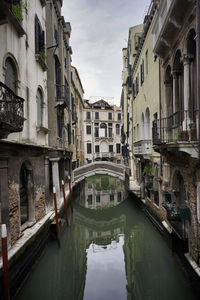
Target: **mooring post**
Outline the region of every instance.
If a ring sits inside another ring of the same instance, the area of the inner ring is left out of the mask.
[[[7,233],[6,224],[2,224],[2,231],[1,235],[2,241],[2,250],[3,266],[3,270],[4,288],[4,292],[5,300],[9,300],[10,298],[9,287],[8,270],[8,257],[7,240]]]
[[[68,178],[69,190],[70,198],[70,202],[72,211],[73,213],[73,206],[72,197],[71,184],[71,179],[69,175]]]
[[[56,221],[57,236],[59,239],[59,227],[58,218],[57,205],[56,190],[56,189],[57,188],[53,187],[54,202],[55,213]]]
[[[64,182],[62,179],[62,188],[64,201],[65,213],[66,221],[68,225],[68,219],[67,204],[65,194]]]

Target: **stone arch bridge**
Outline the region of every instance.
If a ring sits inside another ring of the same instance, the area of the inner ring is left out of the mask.
[[[72,181],[75,185],[76,184],[81,181],[88,177],[98,174],[104,175],[108,175],[119,178],[120,180],[125,181],[125,183],[128,187],[129,177],[129,167],[123,165],[105,161],[97,161],[99,162],[95,162],[79,167],[72,171]]]

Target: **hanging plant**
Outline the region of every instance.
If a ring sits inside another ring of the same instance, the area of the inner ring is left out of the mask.
[[[22,3],[14,4],[12,6],[12,11],[15,16],[18,20],[18,21],[22,22],[23,20],[23,15],[22,10],[26,8],[25,5],[25,4],[23,1]]]

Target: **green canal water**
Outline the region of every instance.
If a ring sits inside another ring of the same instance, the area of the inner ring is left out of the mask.
[[[17,300],[88,300],[121,300],[125,299],[142,300],[195,300],[188,281],[172,253],[159,233],[136,204],[136,200],[133,195],[127,197],[123,184],[118,179],[106,176],[96,176],[88,179],[76,190],[73,196],[75,201],[73,215],[71,215],[69,227],[63,225],[61,229],[61,235],[60,248],[55,240],[50,240],[40,257],[31,271],[21,291],[18,295]]]

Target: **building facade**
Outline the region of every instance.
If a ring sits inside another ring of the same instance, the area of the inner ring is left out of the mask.
[[[75,154],[76,152],[76,167],[79,167],[84,165],[84,152],[83,131],[83,110],[84,106],[83,97],[84,91],[80,78],[78,71],[73,65],[72,68],[72,84],[73,88],[72,90],[73,96],[75,100],[73,107],[74,111],[72,114],[72,120],[74,128],[74,135],[75,143],[74,141],[75,146],[74,148],[73,155],[75,156],[74,152]]]
[[[74,169],[83,165],[84,163],[84,151],[83,146],[84,148],[83,137],[83,130],[82,126],[83,122],[83,105],[84,107],[83,98],[83,94],[84,92],[82,84],[79,76],[78,71],[73,65],[72,67],[72,72],[71,76],[72,80],[72,95],[71,93],[72,99],[72,139],[73,151],[72,164],[72,168]]]
[[[159,190],[158,173],[160,166],[160,157],[159,153],[154,151],[152,141],[152,123],[154,119],[158,119],[160,111],[159,108],[159,59],[155,58],[153,52],[153,44],[152,31],[155,20],[155,14],[157,6],[156,1],[150,6],[144,20],[143,28],[134,62],[132,65],[132,100],[132,148],[134,177],[139,184],[142,198],[146,200],[147,205],[150,205],[153,209],[157,210],[157,206],[159,202]],[[152,89],[152,81],[154,85]]]
[[[0,57],[1,66],[0,79],[0,204],[0,222],[7,225],[9,247],[14,246],[17,240],[24,235],[25,231],[31,228],[46,216],[53,207],[53,199],[52,190],[55,185],[59,205],[62,201],[60,184],[62,179],[66,180],[67,175],[71,175],[72,155],[72,148],[71,143],[72,137],[71,72],[71,56],[72,52],[69,42],[71,30],[70,23],[66,22],[61,14],[62,0],[45,1],[37,0],[23,2],[19,1],[0,1],[0,38],[1,42]]]
[[[46,18],[45,11],[42,1],[35,0],[22,5],[21,1],[15,1],[15,5],[11,5],[6,1],[1,1],[0,6],[0,37],[1,41],[0,58],[1,63],[0,82],[1,89],[0,104],[0,193],[1,216],[0,223],[4,223],[7,225],[9,245],[13,245],[22,234],[23,230],[31,226],[45,215],[46,211],[46,183],[47,175],[45,167],[46,157],[48,142],[48,122],[47,79],[45,51],[46,37],[46,33],[45,22]],[[40,35],[36,28],[37,24],[40,24]]]
[[[51,150],[48,157],[49,181],[49,188],[51,192],[54,185],[59,197],[61,180],[64,180],[70,172],[72,167],[71,165],[73,149],[72,142],[72,123],[71,74],[71,57],[72,51],[69,42],[71,31],[70,23],[66,22],[64,18],[61,14],[62,0],[53,0],[47,2],[46,7],[47,45],[47,66],[48,64],[47,77],[48,105],[49,125],[49,145]]]
[[[153,31],[154,51],[155,55],[159,56],[162,64],[161,73],[161,114],[160,119],[153,122],[153,139],[154,149],[162,154],[162,162],[160,174],[161,186],[161,200],[159,204],[163,212],[163,216],[176,234],[181,240],[185,241],[185,251],[189,253],[188,260],[192,259],[195,263],[200,264],[200,254],[199,185],[200,180],[199,165],[199,99],[198,66],[199,62],[198,58],[197,43],[199,39],[197,32],[198,23],[196,17],[196,11],[197,9],[195,1],[167,1],[163,0],[158,8],[156,20]]]
[[[100,100],[94,103],[89,103],[89,101],[85,99],[84,106],[84,146],[85,160],[85,164],[90,163],[94,161],[103,160],[110,161],[121,164],[121,138],[120,134],[121,126],[121,111],[120,107],[114,106],[109,105],[106,101]]]

